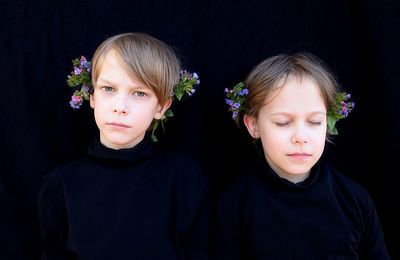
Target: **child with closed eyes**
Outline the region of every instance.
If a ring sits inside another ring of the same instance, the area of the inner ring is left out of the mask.
[[[339,91],[337,82],[322,61],[309,53],[298,53],[293,55],[278,55],[264,60],[251,71],[245,82],[225,90],[228,97],[226,101],[237,123],[243,123],[253,139],[260,141],[261,159],[248,168],[222,195],[218,203],[217,223],[212,244],[212,259],[389,259],[379,220],[372,201],[366,190],[358,184],[319,161],[329,134],[338,134],[335,125],[336,121],[345,117],[355,105],[349,101],[350,95]]]
[[[141,33],[127,33],[114,36],[104,41],[97,49],[93,57],[91,67],[83,57],[80,62],[82,66],[75,68],[75,74],[79,76],[83,69],[90,72],[93,89],[87,88],[84,93],[90,102],[99,132],[99,136],[90,148],[86,158],[58,167],[45,177],[39,196],[39,216],[43,245],[43,259],[207,259],[207,234],[199,226],[204,212],[207,187],[205,177],[197,164],[192,160],[182,155],[169,153],[157,147],[151,140],[149,132],[155,123],[163,119],[171,104],[175,87],[180,78],[180,63],[171,48],[163,42],[149,35]],[[76,108],[84,96],[80,92],[72,97],[71,105]]]

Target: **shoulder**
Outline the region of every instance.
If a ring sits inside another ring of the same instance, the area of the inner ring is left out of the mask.
[[[322,174],[326,175],[328,176],[327,180],[330,185],[337,194],[337,196],[343,198],[347,201],[355,205],[362,210],[370,207],[372,202],[369,194],[366,188],[342,173],[327,165],[324,165]]]
[[[76,169],[80,169],[87,166],[88,165],[90,160],[88,159],[90,158],[86,157],[79,160],[68,162],[57,166],[50,171],[49,175],[62,175],[68,173],[69,173],[72,171],[76,171]]]
[[[69,176],[72,175],[77,172],[84,168],[87,168],[88,162],[88,160],[89,159],[85,158],[80,160],[74,161],[59,165],[54,168],[49,172],[45,174],[42,180],[42,186],[47,186],[51,185],[52,186],[57,185],[57,186],[62,184],[63,180]]]
[[[335,186],[341,190],[349,192],[353,194],[354,195],[367,193],[366,189],[361,185],[347,176],[341,172],[338,171],[332,167],[326,164],[322,164],[322,174],[327,174],[329,178],[328,180],[333,182]]]

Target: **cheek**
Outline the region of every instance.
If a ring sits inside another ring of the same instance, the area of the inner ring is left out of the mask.
[[[260,131],[260,137],[263,144],[264,151],[266,149],[267,149],[271,151],[275,150],[279,150],[283,147],[287,147],[287,140],[289,140],[288,133],[284,131],[274,131],[274,128],[271,127],[267,128],[269,127],[265,128],[261,128]]]

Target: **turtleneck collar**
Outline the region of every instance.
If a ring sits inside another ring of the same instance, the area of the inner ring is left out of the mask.
[[[139,143],[135,146],[131,148],[121,149],[117,150],[109,148],[103,145],[98,138],[95,139],[89,148],[88,155],[96,159],[100,159],[104,161],[113,162],[119,162],[131,164],[144,159],[150,156],[153,150],[153,144],[147,134],[144,139]]]
[[[290,189],[306,189],[312,186],[318,179],[320,172],[320,167],[319,163],[318,163],[312,167],[310,174],[308,178],[301,182],[295,183],[289,181],[289,180],[282,178],[276,173],[273,171],[267,162],[264,157],[264,159],[260,162],[261,165],[262,175],[266,177],[268,182],[274,185],[278,185],[278,186]]]

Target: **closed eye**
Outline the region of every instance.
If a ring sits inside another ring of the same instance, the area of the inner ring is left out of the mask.
[[[287,126],[291,123],[289,122],[275,122],[275,123],[278,127],[282,127]]]
[[[317,126],[322,124],[322,122],[320,121],[310,121],[308,122],[310,125]]]

